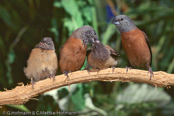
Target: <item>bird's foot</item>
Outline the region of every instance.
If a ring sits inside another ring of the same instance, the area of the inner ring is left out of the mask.
[[[89,75],[90,75],[90,70],[88,69],[86,69]]]
[[[133,68],[129,67],[126,66],[126,71],[127,73],[129,68],[131,70]]]
[[[35,83],[32,77],[31,79],[32,89],[34,89],[34,85]]]
[[[116,67],[112,66],[112,73],[114,73],[115,68]]]
[[[50,79],[53,78],[53,83],[55,80],[55,76],[56,75],[52,74],[49,76]]]
[[[96,70],[97,68],[97,74],[98,74],[100,70],[101,69],[97,67]]]
[[[86,69],[89,75],[90,75],[90,66],[88,62],[86,68]]]
[[[87,70],[87,71],[90,76],[90,71],[89,67],[87,67],[83,70]]]
[[[154,76],[153,72],[150,66],[146,65],[148,68],[148,73],[146,74],[150,73],[150,81],[153,75],[154,78]]]
[[[66,76],[68,77],[64,80],[66,81],[68,79],[69,81],[69,75],[67,74],[72,72],[70,71],[65,71],[63,72],[65,76]]]

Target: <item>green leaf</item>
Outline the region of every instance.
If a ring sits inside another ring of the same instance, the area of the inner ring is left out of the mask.
[[[70,36],[75,29],[73,24],[72,26],[72,21],[68,18],[65,18],[64,21],[64,26],[68,28],[69,34]]]
[[[98,29],[98,24],[97,20],[96,11],[94,7],[91,8],[92,12],[92,25],[98,36],[99,36]]]
[[[84,109],[85,105],[85,101],[83,92],[83,88],[82,84],[78,84],[78,86],[76,87],[78,87],[76,92],[73,93],[71,97],[71,99],[75,107],[75,110],[80,110]]]
[[[77,16],[79,12],[78,6],[75,1],[76,0],[62,0],[61,3],[66,12],[70,14],[72,16]]]
[[[91,9],[92,8],[88,6],[82,9],[83,10],[83,14],[85,18],[86,18],[88,22],[91,22],[92,20],[92,16],[91,11],[92,13]]]
[[[168,73],[172,73],[174,69],[174,57],[173,59],[169,66],[167,71]]]
[[[12,22],[10,13],[4,8],[0,6],[0,17],[5,23],[6,24],[9,26],[13,27],[14,29],[15,26]]]
[[[65,25],[70,31],[71,32],[80,27],[83,26],[83,21],[81,11],[80,13],[78,5],[75,0],[62,0],[62,2],[61,2],[63,7],[65,10],[65,11],[71,15],[71,21],[66,23],[65,21],[66,24]]]
[[[134,85],[129,85],[123,92],[119,93],[118,97],[116,99],[117,103],[125,103],[129,104],[146,103],[155,103],[158,107],[162,107],[166,105],[166,104],[170,102],[171,98],[167,93],[162,90],[158,89],[157,89],[154,87],[150,86],[146,84],[132,84]]]
[[[8,54],[8,60],[11,65],[14,61],[16,56],[14,50],[12,49],[11,48]]]
[[[62,6],[61,2],[57,1],[56,0],[53,4],[54,8],[55,7],[61,8]]]
[[[6,106],[12,107],[19,110],[26,112],[30,112],[30,110],[24,105],[8,105]]]
[[[116,29],[115,25],[111,24],[110,23],[107,27],[106,31],[102,34],[102,42],[105,46],[107,44],[109,40],[112,36],[114,33],[115,35]]]

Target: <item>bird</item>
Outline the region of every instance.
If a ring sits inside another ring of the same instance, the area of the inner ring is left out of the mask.
[[[83,65],[85,60],[87,47],[88,43],[92,43],[93,41],[98,40],[98,37],[95,30],[90,26],[89,25],[85,25],[75,30],[66,41],[62,47],[60,48],[59,53],[59,63],[60,71],[66,75],[68,77],[64,80],[66,81],[66,79],[69,79],[68,73],[71,72],[79,70]]]
[[[58,59],[56,54],[55,51],[54,42],[53,44],[52,38],[48,37],[44,37],[35,47],[31,52],[27,61],[27,67],[24,68],[24,72],[27,78],[32,80],[31,81],[32,86],[34,89],[34,82],[37,81],[52,77],[54,81],[55,79],[55,75],[58,68]]]
[[[106,68],[112,67],[113,68],[112,72],[114,72],[115,67],[117,64],[117,57],[120,56],[115,50],[108,45],[103,45],[102,42],[98,41],[100,40],[95,40],[92,45],[92,48],[91,49],[87,51],[87,60],[89,65],[93,68],[95,68],[99,70]]]
[[[132,67],[147,69],[148,69],[148,74],[150,71],[150,81],[153,75],[154,76],[151,68],[152,60],[152,54],[151,47],[149,41],[149,40],[146,34],[138,28],[136,26],[134,23],[128,16],[124,15],[117,15],[112,21],[113,24],[116,25],[117,28],[121,34],[121,39],[123,48],[125,52],[129,62]],[[127,66],[127,70],[128,72],[128,68]]]

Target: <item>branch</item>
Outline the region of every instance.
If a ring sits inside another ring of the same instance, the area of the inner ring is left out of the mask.
[[[55,77],[55,81],[53,83],[53,79],[48,79],[50,78],[40,81],[36,82],[33,90],[31,85],[25,85],[27,86],[21,85],[23,86],[18,86],[11,90],[7,90],[3,92],[0,92],[0,105],[12,104],[15,105],[20,105],[25,103],[34,97],[45,92],[64,86],[73,84],[77,83],[81,83],[95,81],[108,81],[113,82],[111,81],[124,82],[136,82],[147,83],[160,87],[166,87],[170,88],[170,86],[174,86],[174,74],[169,74],[165,72],[160,71],[156,72],[154,72],[154,78],[153,76],[151,80],[149,80],[150,78],[149,73],[147,76],[147,71],[134,69],[129,70],[126,74],[126,68],[116,68],[114,72],[112,74],[112,70],[111,68],[107,68],[109,69],[100,70],[97,75],[97,72],[90,72],[90,76],[89,74],[86,70],[73,72],[70,74],[69,75],[70,80],[65,81],[66,77],[65,75],[59,75]]]

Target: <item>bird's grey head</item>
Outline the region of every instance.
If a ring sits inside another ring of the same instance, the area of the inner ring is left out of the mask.
[[[98,37],[95,31],[92,27],[88,25],[85,25],[77,29],[73,32],[72,36],[76,36],[74,37],[81,39],[83,42],[85,46],[89,43],[93,43],[94,41],[98,40]]]
[[[131,19],[125,15],[120,15],[116,16],[113,20],[112,23],[115,24],[118,29],[120,33],[125,32],[127,32],[137,28]]]
[[[37,44],[35,48],[39,48],[47,50],[55,50],[53,40],[52,42],[52,38],[48,37],[44,37],[39,44]]]

